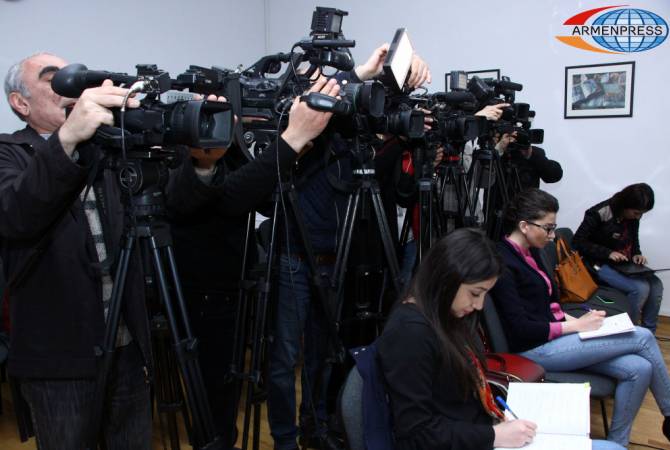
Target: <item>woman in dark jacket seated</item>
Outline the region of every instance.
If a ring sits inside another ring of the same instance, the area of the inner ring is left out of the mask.
[[[598,278],[613,287],[625,292],[630,304],[631,318],[635,324],[641,319],[641,325],[655,334],[659,311],[663,295],[663,285],[660,279],[652,273],[631,277],[620,273],[611,266],[617,263],[628,262],[639,264],[646,264],[646,257],[642,255],[638,235],[640,218],[654,207],[654,193],[651,187],[643,182],[628,186],[608,199],[588,209],[585,213],[584,219],[576,232],[572,243],[575,249],[597,270]]]
[[[471,313],[482,309],[486,293],[494,285],[501,271],[501,263],[494,246],[480,231],[460,228],[435,244],[422,262],[413,281],[410,293],[393,311],[382,334],[377,342],[378,358],[390,401],[397,450],[490,450],[496,447],[516,448],[530,443],[535,435],[535,424],[525,420],[504,421],[503,415],[494,402],[484,375],[485,361],[479,350],[472,332],[477,318]],[[621,449],[616,444],[595,442],[594,449]]]
[[[497,245],[507,268],[491,291],[511,349],[543,366],[548,371],[572,371],[585,368],[617,379],[613,416],[608,439],[624,446],[628,444],[633,421],[649,386],[665,419],[662,430],[666,438],[670,439],[670,377],[655,339],[646,328],[636,327],[633,332],[585,340],[580,339],[576,333],[598,329],[603,322],[604,312],[594,310],[577,319],[564,314],[556,301],[557,293],[550,276],[540,268],[537,250],[542,248],[554,237],[558,201],[551,195],[538,189],[529,189],[517,195],[507,207],[505,217],[506,237]]]

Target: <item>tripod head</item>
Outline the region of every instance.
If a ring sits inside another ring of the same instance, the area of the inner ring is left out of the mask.
[[[108,153],[105,158],[106,167],[116,172],[119,185],[122,193],[121,200],[126,214],[136,219],[141,218],[165,217],[165,195],[164,191],[169,178],[169,169],[175,167],[178,162],[176,151],[151,148],[129,151],[126,158],[121,158],[117,153]]]

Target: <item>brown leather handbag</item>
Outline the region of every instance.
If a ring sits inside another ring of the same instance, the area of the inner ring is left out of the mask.
[[[558,238],[556,243],[558,263],[555,269],[555,273],[560,289],[560,302],[581,303],[587,301],[596,291],[598,287],[583,262],[581,257],[577,251],[569,249],[564,239]]]

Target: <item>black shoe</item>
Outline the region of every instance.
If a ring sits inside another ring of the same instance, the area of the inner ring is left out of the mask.
[[[670,441],[670,416],[666,416],[663,423],[662,427],[662,431],[665,437]]]

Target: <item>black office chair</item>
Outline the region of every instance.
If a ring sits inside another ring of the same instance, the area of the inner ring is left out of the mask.
[[[600,402],[602,416],[605,433],[607,436],[609,430],[607,414],[605,406],[605,399],[613,398],[616,387],[616,383],[614,379],[606,376],[586,371],[575,371],[571,372],[545,372],[545,382],[574,383],[589,383],[591,387],[590,397]],[[509,353],[510,351],[506,336],[495,305],[491,297],[487,295],[482,312],[482,322],[491,351],[498,353]]]

